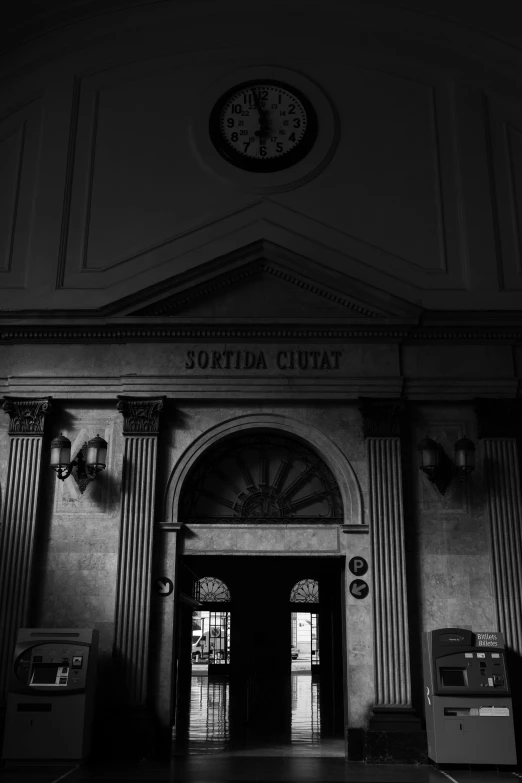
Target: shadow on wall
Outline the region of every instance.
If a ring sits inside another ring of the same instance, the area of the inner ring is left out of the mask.
[[[518,763],[522,763],[522,656],[509,648],[506,648],[506,665],[511,689],[516,749]]]
[[[419,526],[417,522],[415,496],[412,490],[413,481],[418,481],[418,469],[416,459],[416,454],[412,449],[402,448],[401,453],[403,484],[403,495],[405,550],[406,581],[408,601],[408,618],[412,706],[418,716],[422,720],[424,728],[424,686],[422,662],[422,636],[423,630],[422,607],[420,602],[422,577],[418,555],[421,545],[420,541]]]

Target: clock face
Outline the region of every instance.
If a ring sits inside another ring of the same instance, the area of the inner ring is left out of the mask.
[[[312,106],[306,97],[293,88],[280,82],[257,80],[236,86],[223,95],[212,110],[209,125],[209,129],[213,143],[221,156],[234,165],[249,171],[264,172],[273,172],[285,169],[301,160],[310,150],[317,136],[317,118]]]

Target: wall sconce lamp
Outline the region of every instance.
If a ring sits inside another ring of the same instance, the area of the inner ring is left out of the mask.
[[[107,442],[98,435],[87,442],[79,452],[75,460],[71,461],[71,440],[61,434],[51,442],[51,466],[56,472],[59,479],[64,480],[72,473],[73,467],[77,469],[78,486],[82,494],[88,485],[96,476],[102,470],[106,467]]]
[[[459,439],[454,446],[454,463],[447,457],[442,447],[431,438],[426,437],[418,444],[419,467],[427,476],[430,481],[434,483],[443,494],[455,474],[460,481],[466,481],[469,475],[475,468],[475,447],[472,441],[466,437]]]
[[[455,467],[459,481],[466,481],[470,473],[472,473],[475,468],[475,446],[471,440],[464,436],[456,442],[454,446],[455,462]]]

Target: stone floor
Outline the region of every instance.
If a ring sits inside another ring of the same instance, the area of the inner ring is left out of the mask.
[[[0,783],[106,783],[162,781],[184,781],[195,783],[220,783],[226,781],[292,781],[296,783],[339,781],[354,783],[516,783],[522,780],[522,770],[471,768],[438,768],[433,765],[395,764],[371,765],[360,762],[347,762],[344,757],[344,740],[321,737],[319,684],[305,673],[297,673],[293,676],[291,730],[286,738],[245,734],[240,741],[233,741],[228,714],[229,696],[227,678],[211,678],[196,673],[192,678],[189,731],[182,755],[174,745],[172,759],[163,761],[91,761],[81,765],[48,763],[7,763],[0,770]]]
[[[350,783],[515,783],[522,778],[522,772],[478,769],[460,769],[442,770],[426,765],[367,765],[363,763],[347,762],[342,758],[334,757],[267,755],[258,756],[226,755],[191,756],[183,759],[175,759],[170,762],[96,763],[79,766],[7,766],[0,770],[0,783],[84,783],[91,782],[104,783],[126,781],[133,783],[146,783],[150,781],[184,781],[192,783],[219,783],[227,781],[274,781],[302,783],[322,783],[328,781],[346,781]]]

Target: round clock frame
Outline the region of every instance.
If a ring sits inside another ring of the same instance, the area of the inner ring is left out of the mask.
[[[293,86],[273,79],[256,79],[231,87],[216,103],[209,118],[209,133],[214,145],[221,156],[231,164],[246,171],[266,173],[281,171],[295,165],[309,153],[317,137],[318,125],[316,112],[308,98]]]
[[[337,115],[329,99],[318,85],[300,72],[273,65],[255,65],[230,71],[196,93],[189,117],[188,133],[192,150],[203,169],[209,174],[243,191],[261,195],[290,191],[315,178],[328,164],[334,155],[339,136],[339,125]],[[265,166],[250,168],[230,162],[230,150],[225,150],[223,138],[216,138],[219,112],[229,98],[245,85],[245,84],[278,84],[303,101],[303,106],[311,118],[310,134],[302,144],[295,144],[294,150],[280,156],[281,164],[277,163],[270,171]]]

